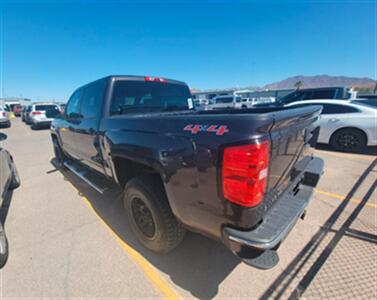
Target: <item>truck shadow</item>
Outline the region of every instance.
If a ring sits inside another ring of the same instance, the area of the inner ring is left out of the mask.
[[[375,269],[368,259],[371,255],[364,243],[377,244],[377,236],[373,233],[352,228],[352,226],[373,194],[377,186],[377,179],[370,185],[366,193],[360,202],[354,208],[350,213],[346,213],[345,209],[358,189],[372,172],[377,165],[377,158],[364,170],[347,195],[312,238],[290,263],[285,269],[265,291],[260,298],[261,300],[274,299],[299,299],[308,289],[313,288],[315,293],[323,298],[331,298],[335,296],[330,292],[326,291],[322,284],[321,291],[315,290],[318,286],[312,284],[321,270],[327,266],[327,271],[332,270],[331,276],[328,276],[326,283],[328,288],[337,284],[339,290],[339,285],[347,281],[347,275],[352,274],[353,278],[358,278],[358,282],[364,290],[363,281],[367,282],[371,278],[375,277]],[[330,258],[334,251],[338,251],[338,256],[346,257],[350,252],[366,258],[367,264],[360,268],[360,261],[355,264],[350,263],[344,264],[340,263],[336,264],[329,262]],[[362,242],[358,244],[350,243],[352,247],[338,246],[345,238],[357,239]],[[322,276],[326,276],[327,273],[323,271]],[[336,223],[342,224],[337,228]]]
[[[177,285],[190,292],[193,297],[209,299],[217,295],[219,285],[232,271],[241,261],[228,250],[219,242],[204,237],[198,234],[187,232],[185,239],[178,247],[169,254],[161,255],[152,252],[142,247],[134,237],[128,222],[125,217],[122,199],[122,192],[118,186],[111,187],[102,195],[94,190],[79,178],[69,171],[61,171],[65,178],[78,190],[80,195],[86,198],[96,212],[109,227],[126,243],[136,250],[154,266],[164,273],[168,274],[173,282]]]

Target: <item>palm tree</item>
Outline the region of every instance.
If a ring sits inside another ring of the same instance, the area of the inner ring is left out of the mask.
[[[300,79],[300,81],[298,81],[293,85],[295,86],[298,91],[302,85],[303,87],[303,83]]]

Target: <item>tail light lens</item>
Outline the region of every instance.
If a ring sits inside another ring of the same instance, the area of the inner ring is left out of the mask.
[[[43,114],[39,111],[34,111],[30,114],[34,115],[38,115]]]
[[[223,194],[226,199],[242,206],[249,207],[256,206],[261,203],[266,189],[269,164],[270,141],[264,141],[260,143],[238,146],[229,147],[224,150],[222,172],[222,182]]]

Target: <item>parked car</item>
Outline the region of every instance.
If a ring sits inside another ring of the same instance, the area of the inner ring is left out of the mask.
[[[15,105],[12,107],[12,111],[14,115],[14,116],[19,117],[21,116],[22,108],[22,106],[18,104],[19,105]]]
[[[48,127],[50,126],[53,119],[46,116],[46,111],[51,110],[60,112],[60,108],[58,105],[51,103],[39,103],[31,105],[31,109],[29,115],[30,123],[33,129],[37,129],[41,127]]]
[[[255,98],[249,98],[241,97],[241,101],[235,104],[236,109],[237,108],[241,108],[244,109],[252,107],[255,103]]]
[[[0,127],[10,128],[9,127],[11,126],[11,122],[9,116],[9,112],[5,110],[6,109],[2,106],[0,106]]]
[[[22,119],[26,124],[30,124],[31,122],[31,118],[30,114],[32,107],[32,105],[27,105],[29,106],[26,106],[24,111],[22,113]]]
[[[0,207],[3,202],[9,195],[8,193],[13,189],[17,188],[20,184],[20,179],[14,162],[12,157],[8,151],[1,147],[1,142],[7,138],[6,134],[0,132]],[[8,243],[2,223],[0,221],[0,269],[4,266],[7,260],[8,254]]]
[[[238,108],[238,107],[241,102],[241,97],[232,95],[220,95],[222,96],[217,96],[212,99],[210,99],[208,106],[209,110],[215,110],[227,108]]]
[[[22,107],[21,115],[21,119],[24,123],[25,121],[25,114],[28,107],[27,105],[26,105]]]
[[[320,131],[318,139],[319,143],[329,144],[336,149],[343,151],[359,151],[367,146],[377,146],[377,132],[376,128],[377,116],[377,111],[374,107],[357,103],[351,101],[339,100],[335,102],[332,100],[306,100],[308,101],[294,102],[289,104],[288,107],[300,107],[318,105],[324,106],[321,116],[320,127]]]
[[[209,103],[209,99],[203,98],[197,98],[195,99],[194,100],[194,105],[197,106],[204,105],[208,105]]]
[[[236,102],[235,107],[245,109],[255,107],[261,105],[270,105],[274,103],[276,99],[274,98],[276,97],[255,97],[253,98],[241,98],[241,102]]]
[[[123,201],[126,214],[135,235],[143,246],[156,252],[167,253],[182,241],[186,228],[220,240],[235,254],[251,265],[263,269],[271,268],[278,263],[277,249],[296,222],[304,212],[323,170],[323,161],[312,155],[317,136],[320,107],[259,109],[249,111],[234,109],[225,109],[214,111],[198,111],[190,108],[191,93],[187,85],[179,81],[153,77],[129,76],[110,76],[78,88],[69,99],[64,115],[53,120],[51,127],[51,134],[55,155],[55,160],[57,168],[68,168],[101,194],[116,182],[124,189]],[[55,112],[49,111],[47,116],[56,117]]]

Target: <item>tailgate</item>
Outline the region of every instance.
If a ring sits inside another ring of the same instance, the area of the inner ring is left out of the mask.
[[[274,192],[275,196],[281,194],[287,187],[293,178],[295,172],[291,172],[299,165],[301,170],[308,163],[312,155],[319,131],[319,118],[321,106],[313,106],[311,107],[302,107],[279,111],[274,113],[274,125],[270,128],[271,147],[270,168],[267,192]]]

